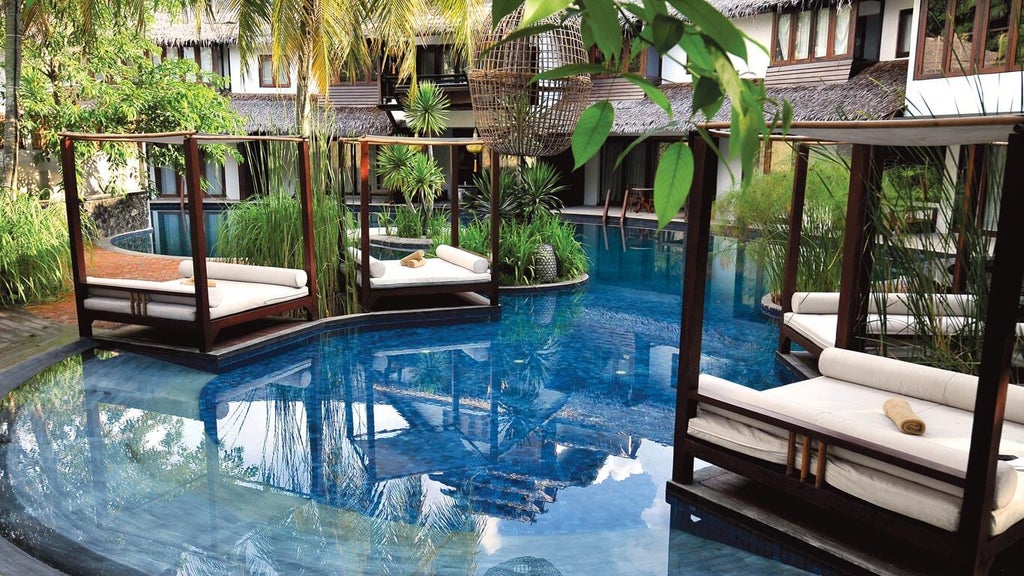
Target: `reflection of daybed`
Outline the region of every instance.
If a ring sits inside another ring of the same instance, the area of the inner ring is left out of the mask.
[[[697,417],[689,419],[689,442],[699,458],[708,442],[735,453],[730,457],[741,461],[748,456],[778,465],[775,472],[805,479],[820,489],[832,488],[947,531],[955,531],[958,526],[977,386],[976,377],[832,347],[823,351],[818,363],[822,376],[761,392],[711,376],[700,376]],[[991,517],[991,534],[1000,534],[1024,517],[1024,388],[1010,386],[1000,452],[1020,459],[998,462]],[[883,402],[892,397],[906,398],[927,426],[924,436],[904,435],[883,412]]]
[[[398,261],[379,261],[370,256],[370,146],[399,145],[423,145],[449,148],[454,156],[459,147],[484,144],[481,140],[464,138],[437,138],[431,139],[376,136],[365,136],[359,139],[361,168],[360,199],[360,248],[349,252],[356,259],[359,270],[360,299],[363,309],[371,309],[378,298],[388,296],[411,296],[478,292],[487,294],[490,306],[498,306],[498,275],[495,269],[488,270],[487,260],[480,256],[459,250],[459,194],[450,194],[451,237],[449,251],[450,258],[442,255],[442,247],[438,247],[438,259],[428,259],[426,265],[418,268],[403,268]],[[498,205],[499,154],[492,151],[490,155],[492,188],[491,206]],[[498,254],[498,240],[500,219],[497,211],[492,211],[490,219],[490,250],[492,255]],[[452,162],[449,182],[458,182],[457,162]],[[364,282],[365,270],[370,270],[370,282]]]
[[[928,302],[929,316],[934,319],[921,327],[918,316],[913,313],[915,305],[926,305],[922,297],[898,293],[869,296],[869,313],[866,320],[865,333],[873,338],[883,334],[887,337],[912,337],[937,331],[947,334],[958,333],[974,322],[975,297],[965,294],[932,294]],[[815,355],[835,345],[837,333],[840,292],[795,292],[791,300],[792,311],[784,313],[780,334],[780,351],[789,352],[789,341],[796,342]],[[880,313],[883,296],[885,300],[885,314]]]
[[[288,137],[232,137],[179,133],[142,135],[120,134],[62,134],[62,167],[65,190],[79,333],[84,337],[92,337],[92,322],[98,320],[184,330],[196,333],[198,350],[208,352],[221,329],[267,316],[304,308],[309,319],[317,315],[315,264],[313,249],[312,208],[309,174],[308,140]],[[184,154],[190,237],[193,256],[179,265],[181,278],[191,278],[195,286],[215,285],[206,290],[196,290],[179,279],[163,282],[129,279],[95,278],[87,275],[75,159],[75,145],[77,141],[143,143],[180,146]],[[245,141],[276,141],[297,144],[299,149],[299,181],[296,193],[301,205],[303,270],[211,262],[207,261],[203,211],[199,146],[210,144],[234,144]]]

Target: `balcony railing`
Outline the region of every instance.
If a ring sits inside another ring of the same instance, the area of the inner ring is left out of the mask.
[[[448,74],[417,74],[417,82],[432,82],[445,90],[446,94],[454,101],[462,100],[459,96],[468,95],[468,78],[464,72]],[[399,82],[397,76],[391,75],[382,75],[380,79],[380,91],[381,105],[391,105],[400,103],[408,92],[411,85],[408,79]]]

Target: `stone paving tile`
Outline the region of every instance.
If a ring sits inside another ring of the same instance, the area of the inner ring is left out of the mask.
[[[0,369],[12,366],[34,355],[67,343],[77,338],[77,319],[74,294],[70,293],[54,302],[21,307],[0,307]],[[155,280],[169,280],[177,277],[177,265],[183,259],[139,254],[132,254],[121,251],[96,248],[86,254],[86,275],[93,276]],[[98,329],[111,328],[116,324],[97,321],[93,327]]]

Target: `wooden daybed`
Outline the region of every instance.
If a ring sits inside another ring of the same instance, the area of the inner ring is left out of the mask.
[[[387,296],[412,296],[463,293],[482,293],[486,295],[490,306],[498,306],[498,288],[499,280],[493,257],[499,253],[499,240],[500,218],[497,211],[492,211],[490,221],[490,259],[459,249],[459,199],[457,191],[458,176],[455,162],[452,162],[450,201],[451,217],[451,246],[438,247],[438,258],[429,258],[424,266],[417,268],[402,267],[399,260],[384,261],[373,258],[370,253],[370,146],[395,145],[424,145],[454,149],[471,145],[484,145],[482,140],[467,138],[436,138],[432,139],[377,136],[364,136],[358,140],[360,148],[360,248],[349,253],[357,262],[361,306],[370,311],[377,299]],[[490,156],[492,191],[491,206],[498,206],[499,183],[499,153],[491,151]]]
[[[912,298],[922,298],[902,293],[887,293],[869,296],[869,312],[865,318],[864,330],[868,338],[913,338],[930,333],[955,334],[978,324],[975,320],[975,298],[968,294],[932,294],[928,300],[930,309],[934,312],[933,321],[923,323],[913,312]],[[835,346],[839,321],[840,292],[795,292],[790,300],[790,311],[784,312],[781,325],[779,351],[789,353],[791,342],[795,342],[817,357],[824,349]],[[882,298],[884,298],[884,315],[882,311]]]
[[[260,318],[302,308],[310,321],[317,316],[316,283],[313,238],[308,139],[292,137],[247,137],[205,135],[184,132],[146,135],[116,134],[62,134],[62,165],[72,259],[72,268],[79,332],[82,337],[92,337],[92,322],[100,320],[194,332],[199,351],[208,352],[221,329]],[[193,257],[179,264],[179,279],[157,282],[133,279],[99,278],[87,275],[75,158],[75,142],[117,142],[182,146],[185,162],[185,180]],[[206,254],[206,233],[203,227],[201,176],[199,146],[203,144],[233,144],[257,140],[295,143],[299,149],[298,183],[297,190],[301,204],[304,268],[300,270],[208,261]],[[207,290],[195,290],[194,286],[208,286]]]
[[[830,522],[854,523],[861,528],[931,551],[955,574],[987,574],[997,554],[1024,539],[1024,484],[1014,463],[1002,462],[1000,455],[1019,457],[1024,453],[1024,399],[1019,388],[1008,386],[1013,348],[1024,269],[1018,248],[1024,245],[1024,174],[1017,168],[1024,163],[1024,116],[992,116],[975,118],[842,122],[794,122],[789,133],[807,138],[851,143],[853,152],[843,275],[835,348],[824,349],[819,360],[822,376],[766,392],[755,392],[700,373],[703,316],[709,254],[711,206],[715,195],[718,161],[710,145],[697,135],[690,136],[695,158],[695,180],[688,201],[689,223],[684,275],[673,471],[666,490],[669,497],[689,499],[696,457],[797,498]],[[985,316],[981,360],[977,378],[867,356],[855,351],[870,311],[871,263],[868,251],[871,216],[866,199],[881,190],[881,146],[974,144],[1008,142],[992,275]],[[895,396],[907,398],[924,415],[928,429],[923,437],[904,436],[880,419],[881,400]],[[794,209],[791,226],[801,215]]]

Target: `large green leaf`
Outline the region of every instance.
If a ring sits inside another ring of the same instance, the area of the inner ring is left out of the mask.
[[[526,27],[563,10],[572,4],[572,0],[525,0],[523,17],[520,23],[520,27]]]
[[[657,14],[651,24],[652,37],[651,38],[653,46],[659,54],[665,54],[678,45],[683,35],[685,28],[685,24],[679,19],[667,15]]]
[[[610,132],[614,121],[614,109],[608,101],[601,101],[591,105],[581,114],[572,138],[572,149],[575,161],[575,170],[584,164],[602,147]]]
[[[493,0],[492,5],[492,24],[495,25],[505,16],[511,13],[522,4],[522,0]]]
[[[729,20],[705,0],[669,0],[669,3],[698,27],[710,38],[727,51],[745,60],[747,56],[746,44],[743,33]]]
[[[647,79],[635,74],[625,73],[621,76],[629,82],[641,88],[649,99],[663,109],[670,118],[674,115],[669,101],[666,95],[657,87]]]
[[[693,179],[694,171],[694,159],[691,150],[685,142],[681,141],[669,146],[661,156],[655,176],[654,185],[654,195],[655,211],[658,217],[659,227],[663,228],[679,211],[687,199]]]
[[[694,112],[700,111],[709,119],[717,113],[723,102],[723,93],[716,79],[704,76],[695,79],[693,87],[693,91],[692,108]]]
[[[612,0],[584,0],[585,9],[583,15],[582,27],[590,29],[594,41],[602,52],[607,60],[617,59],[621,56],[623,41],[622,29],[618,17],[618,13]]]

